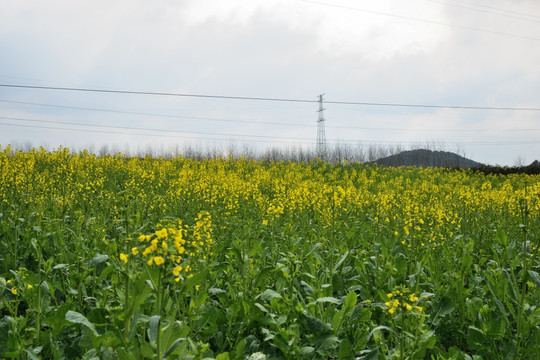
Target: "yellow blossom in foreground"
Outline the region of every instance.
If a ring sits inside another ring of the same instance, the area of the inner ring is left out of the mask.
[[[128,256],[126,254],[122,253],[120,253],[119,257],[121,261],[124,261],[122,262],[127,263],[128,261]]]
[[[11,288],[11,290],[12,294],[16,295],[17,294],[17,290],[15,288]]]
[[[154,258],[153,256],[154,263],[159,266],[160,265],[162,265],[165,261],[163,257],[161,256],[155,256]]]
[[[173,275],[177,277],[178,277],[183,268],[181,267],[183,266],[176,266],[173,270]]]

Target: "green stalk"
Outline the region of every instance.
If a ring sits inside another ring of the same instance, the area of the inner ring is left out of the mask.
[[[160,267],[158,282],[157,295],[157,315],[159,315],[161,320],[161,314],[162,304],[161,304],[163,296],[162,295],[162,288],[161,290],[162,283],[163,271]],[[158,329],[156,339],[156,349],[157,347],[156,358],[157,360],[161,360],[162,359],[161,352],[161,345],[160,326],[158,323]]]
[[[403,307],[401,303],[401,320],[400,339],[400,360],[403,360],[404,356],[404,350],[405,346],[404,339],[404,322],[405,312]]]
[[[521,290],[519,301],[517,329],[517,339],[516,354],[519,356],[520,351],[523,338],[523,328],[524,305],[527,285],[526,280],[528,268],[527,253],[527,205],[525,204],[522,209],[522,217],[523,225],[522,229],[524,234],[523,239],[522,250],[523,272]]]
[[[129,308],[129,281],[128,264],[126,264],[125,285],[124,307],[127,311]],[[129,335],[130,323],[131,317],[129,317],[125,320],[124,331],[124,344],[127,346],[129,342]]]
[[[38,280],[37,299],[37,303],[36,324],[36,339],[39,343],[40,335],[40,330],[41,324],[40,326],[41,310],[41,286],[42,282],[41,278],[42,256],[40,249],[39,248],[38,259]]]

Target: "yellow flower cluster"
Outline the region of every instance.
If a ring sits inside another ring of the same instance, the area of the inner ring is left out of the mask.
[[[419,312],[423,312],[423,307],[418,306],[419,297],[414,294],[415,293],[410,293],[409,289],[403,286],[397,286],[392,292],[387,294],[388,301],[385,302],[385,304],[388,308],[388,313],[394,314],[397,309],[401,308],[406,311],[410,311],[415,310]]]
[[[28,281],[32,281],[31,276],[29,276],[29,272],[27,268],[22,267],[15,271],[9,271],[16,276],[11,279],[5,280],[5,283],[10,292],[14,295],[18,295],[21,291],[25,292],[33,289],[35,287]],[[4,281],[4,279],[1,280]]]
[[[192,276],[192,267],[189,263],[193,260],[199,258],[206,259],[207,255],[211,255],[211,249],[213,244],[211,215],[207,212],[203,211],[198,214],[192,227],[183,224],[181,219],[174,222],[170,220],[165,220],[157,225],[158,230],[151,234],[142,234],[138,236],[137,246],[131,247],[131,256],[143,260],[147,266],[164,266],[170,274],[174,276],[176,282],[180,281],[183,275],[188,276]],[[121,252],[118,259],[127,264],[129,260],[129,255]]]
[[[0,150],[0,204],[5,207],[4,217],[11,216],[10,200],[25,193],[24,203],[40,217],[60,216],[68,208],[94,209],[105,208],[112,220],[121,223],[129,216],[123,205],[136,198],[137,209],[146,209],[144,216],[154,219],[174,215],[176,209],[186,204],[211,211],[223,221],[233,223],[248,212],[267,226],[277,221],[295,225],[307,213],[310,222],[338,228],[349,219],[368,219],[384,235],[391,237],[409,251],[435,250],[460,234],[475,231],[489,223],[498,223],[501,218],[508,227],[519,224],[525,207],[531,220],[540,217],[540,175],[485,176],[471,172],[436,169],[371,167],[355,164],[336,166],[322,163],[264,162],[243,159],[214,159],[201,161],[179,157],[167,160],[162,158],[131,158],[120,155],[98,157],[87,152],[73,153],[63,147],[51,153],[41,148],[24,152],[8,147]],[[127,263],[130,257],[143,255],[154,266],[168,259],[157,250],[172,255],[162,245],[174,247],[169,227],[143,237],[144,247],[122,249],[121,262]],[[190,248],[183,245],[186,253],[177,256],[196,254],[207,256],[209,251],[204,234],[209,229],[201,217],[198,231],[201,239],[190,238]],[[121,174],[123,191],[119,191],[114,174]],[[192,241],[198,241],[198,248],[193,247]]]

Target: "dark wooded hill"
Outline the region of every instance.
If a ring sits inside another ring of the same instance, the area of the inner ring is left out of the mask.
[[[434,151],[423,149],[417,149],[419,150],[404,151],[398,154],[379,159],[373,162],[379,165],[395,167],[402,166],[431,167],[460,168],[464,169],[481,167],[483,164],[477,162],[466,158],[451,152],[439,151]]]

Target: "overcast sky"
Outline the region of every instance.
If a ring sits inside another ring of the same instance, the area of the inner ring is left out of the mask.
[[[360,144],[397,145],[417,147],[417,143],[437,145],[484,163],[510,165],[519,160],[527,164],[540,157],[540,0],[382,0],[374,1],[330,0],[312,1],[290,0],[153,0],[82,0],[23,1],[0,0],[0,84],[210,95],[311,100],[315,102],[283,102],[66,91],[0,87],[0,145],[23,144],[53,148],[60,145],[77,148],[115,146],[121,150],[207,144],[265,147],[303,146],[314,147],[317,134],[317,95],[324,94],[327,142],[356,147]],[[340,101],[383,104],[436,105],[506,108],[514,110],[332,104]]]

